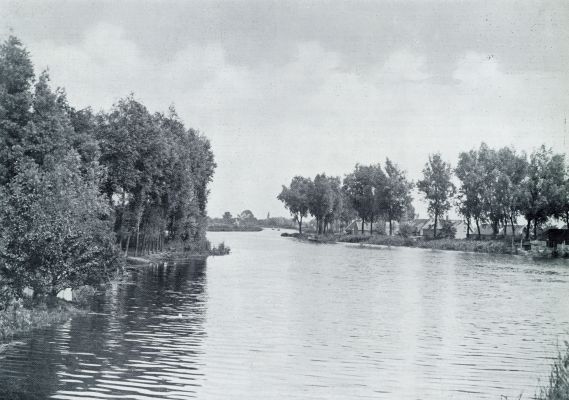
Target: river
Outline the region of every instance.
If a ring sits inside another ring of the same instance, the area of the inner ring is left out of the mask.
[[[495,399],[533,395],[539,380],[547,377],[552,358],[569,334],[569,265],[565,260],[532,260],[528,258],[402,248],[365,249],[343,244],[312,244],[281,237],[278,230],[258,232],[217,232],[207,235],[214,244],[222,240],[232,247],[232,255],[172,266],[144,267],[135,272],[129,281],[97,299],[90,314],[78,316],[62,325],[42,330],[0,349],[0,398],[11,399],[269,399]]]

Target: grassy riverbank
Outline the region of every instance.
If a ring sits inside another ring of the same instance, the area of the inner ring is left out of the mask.
[[[10,306],[5,309],[0,311],[0,342],[9,341],[36,329],[40,329],[67,321],[73,315],[84,312],[78,305],[68,303],[64,301],[58,301],[55,305],[48,307],[46,303],[36,304],[33,306],[24,306],[19,304]]]
[[[300,240],[321,243],[333,243],[337,242],[350,243],[359,243],[363,245],[378,245],[389,246],[412,247],[428,249],[461,251],[497,254],[517,254],[516,246],[512,246],[511,241],[501,240],[480,240],[448,239],[426,240],[422,238],[415,238],[398,236],[378,235],[340,235],[336,234],[324,235],[311,235],[294,233],[288,234],[289,233],[280,235],[284,237],[293,237]]]
[[[516,248],[512,246],[511,242],[503,240],[479,240],[447,239],[427,240],[420,238],[407,238],[399,236],[375,235],[371,236],[359,235],[343,235],[337,237],[337,241],[342,242],[378,245],[413,247],[429,249],[447,250],[499,254],[516,254]]]
[[[224,224],[212,224],[207,227],[207,231],[214,232],[258,232],[263,230],[263,228],[258,226],[243,226]]]
[[[215,246],[212,247],[208,245],[204,251],[200,252],[188,252],[172,250],[141,255],[139,256],[127,256],[127,262],[132,265],[136,265],[152,263],[168,262],[172,261],[181,262],[194,259],[204,259],[210,256],[221,256],[230,254],[231,248],[222,242]]]

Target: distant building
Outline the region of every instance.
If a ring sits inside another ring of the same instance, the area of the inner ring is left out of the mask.
[[[542,240],[546,241],[548,247],[555,248],[559,245],[569,245],[569,229],[549,228],[544,231],[539,235]]]
[[[442,231],[443,223],[450,223],[455,230],[454,239],[466,239],[468,236],[468,227],[465,221],[459,220],[439,219],[437,225],[437,236],[439,236]],[[422,236],[426,238],[434,238],[434,221],[430,220],[428,224],[423,228],[423,232]],[[473,234],[472,228],[470,228],[470,234]]]
[[[370,233],[371,229],[373,229],[373,233],[380,234],[384,234],[389,233],[389,223],[384,220],[380,219],[372,224],[366,221],[363,225],[363,229],[364,233]],[[362,223],[361,219],[357,219],[348,224],[344,230],[346,233],[357,234],[362,232]],[[397,233],[399,229],[399,225],[396,221],[392,221],[392,226],[393,234]]]
[[[346,226],[345,231],[346,233],[353,234],[357,234],[362,233],[362,223],[361,219],[359,220],[355,220]],[[363,226],[364,233],[370,233],[370,229],[371,227],[370,223],[365,222]]]
[[[507,225],[509,226],[501,227],[499,231],[499,235],[502,236],[510,238],[511,238],[513,234],[515,239],[518,239],[524,236],[526,227],[525,225],[514,225],[514,227],[515,235],[512,231],[512,225]]]
[[[456,230],[455,237],[455,239],[465,239],[468,237],[468,233],[472,234],[472,227],[469,228],[466,222],[462,220],[450,220]]]
[[[413,230],[412,235],[415,236],[424,236],[424,230],[429,228],[430,224],[434,224],[434,220],[428,219],[415,219],[407,222],[410,226],[411,225]]]

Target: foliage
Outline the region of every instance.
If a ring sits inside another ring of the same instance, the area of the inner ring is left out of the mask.
[[[469,229],[473,219],[475,223],[480,237],[480,223],[485,221],[483,202],[483,196],[485,188],[483,181],[484,174],[483,167],[480,162],[477,151],[473,150],[467,152],[460,152],[459,158],[455,173],[461,182],[458,192],[458,211],[465,219]]]
[[[309,209],[309,196],[314,187],[311,179],[299,176],[295,176],[288,187],[282,184],[282,191],[277,195],[277,199],[281,201],[286,209],[288,209],[293,218],[293,220],[298,226],[299,233],[302,234],[303,220],[307,217]]]
[[[68,104],[64,89],[51,90],[48,73],[41,73],[35,84],[33,67],[28,53],[17,38],[10,36],[0,47],[0,304],[4,305],[22,296],[25,287],[32,288],[36,297],[44,294],[54,297],[61,289],[99,283],[108,280],[123,264],[116,245],[122,245],[126,252],[134,243],[134,253],[161,250],[166,242],[179,244],[183,250],[203,252],[209,247],[205,237],[208,185],[212,178],[215,164],[208,140],[193,129],[186,129],[172,107],[167,115],[150,113],[145,106],[130,96],[118,101],[108,113],[102,112],[96,115],[89,109],[77,110]]]
[[[452,222],[447,220],[442,220],[441,222],[441,226],[440,231],[437,235],[437,238],[447,238],[454,239],[456,234],[456,229]]]
[[[117,216],[114,228],[126,253],[131,246],[134,238],[134,253],[162,249],[166,241],[180,243],[185,250],[195,247],[197,243],[205,241],[206,209],[208,191],[207,186],[212,178],[215,165],[208,140],[192,129],[186,129],[172,107],[168,116],[161,114],[151,115],[143,105],[130,96],[119,101],[108,114],[101,114],[98,119],[97,136],[101,146],[101,162],[109,172],[102,188],[113,205]]]
[[[42,170],[34,163],[26,163],[5,189],[6,200],[0,218],[3,222],[4,232],[4,244],[0,252],[2,276],[11,286],[20,290],[26,286],[31,287],[36,295],[45,294],[55,295],[61,290],[68,287],[74,288],[86,284],[95,284],[110,277],[121,264],[114,247],[114,236],[111,229],[111,211],[107,203],[99,193],[96,180],[86,180],[79,172],[79,156],[71,153],[51,170]]]
[[[382,215],[386,218],[389,223],[389,234],[392,235],[392,221],[400,221],[412,207],[411,205],[412,201],[411,192],[413,185],[406,180],[405,172],[398,168],[391,160],[387,159],[385,165],[385,179],[380,183],[384,184],[376,190],[379,195],[379,209]]]
[[[22,147],[27,131],[27,126],[31,116],[32,96],[31,89],[34,77],[33,67],[29,55],[18,38],[11,36],[0,46],[0,185],[6,184],[15,173],[15,168],[18,160],[22,155]]]
[[[56,323],[64,322],[72,315],[79,312],[76,308],[64,302],[59,302],[53,307],[47,307],[43,304],[32,309],[23,307],[20,305],[14,305],[0,311],[0,343],[3,341],[12,340],[13,338],[31,330],[46,327]]]
[[[380,214],[379,203],[382,197],[380,188],[383,186],[382,183],[385,179],[385,175],[380,165],[376,165],[364,166],[357,164],[353,172],[344,177],[343,188],[350,202],[353,209],[355,210],[362,221],[362,234],[363,232],[363,226],[365,222],[373,223]]]
[[[434,237],[437,237],[437,229],[438,219],[451,208],[451,200],[455,192],[454,184],[451,181],[452,170],[450,165],[442,160],[440,154],[435,154],[430,156],[428,162],[423,170],[423,179],[417,183],[418,190],[423,192],[428,203],[428,212],[435,218],[434,229]]]
[[[214,256],[222,255],[226,255],[230,253],[231,251],[230,247],[225,245],[225,244],[226,243],[222,242],[217,245],[219,246],[214,247],[210,250],[210,254]]]
[[[223,214],[222,219],[225,224],[234,224],[235,221],[233,217],[229,211],[227,211]]]
[[[563,195],[564,185],[566,181],[565,172],[564,155],[558,154],[553,154],[551,150],[542,146],[531,154],[526,176],[521,183],[520,206],[520,211],[524,216],[527,222],[526,238],[529,238],[531,221],[534,221],[534,238],[537,234],[538,224],[545,223],[550,215],[559,215],[561,210],[566,206],[563,203]]]
[[[249,227],[256,226],[258,222],[256,217],[254,215],[251,210],[244,210],[239,214],[238,219],[241,225]]]

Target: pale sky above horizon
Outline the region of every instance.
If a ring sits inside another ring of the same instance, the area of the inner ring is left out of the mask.
[[[383,163],[387,156],[405,169],[411,179],[418,180],[429,153],[439,152],[454,165],[459,152],[478,146],[482,140],[494,147],[512,145],[528,153],[542,144],[569,154],[567,119],[569,102],[569,4],[566,0],[532,1],[459,1],[439,0],[417,1],[149,1],[0,1],[0,32],[4,38],[13,30],[31,52],[37,73],[48,67],[54,86],[64,86],[73,106],[108,110],[118,99],[132,93],[152,111],[166,111],[172,103],[187,126],[198,129],[210,139],[218,166],[211,188],[209,215],[220,216],[226,209],[234,214],[250,208],[257,217],[288,215],[276,197],[283,183],[288,184],[294,175],[312,176],[321,172],[342,177],[357,164]],[[423,218],[426,206],[416,198],[416,208]]]

